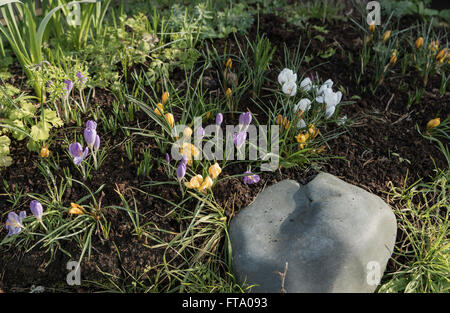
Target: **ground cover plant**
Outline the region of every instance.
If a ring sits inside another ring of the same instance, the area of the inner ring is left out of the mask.
[[[381,1],[381,25],[366,23],[367,9],[352,1],[217,1],[208,0],[178,1],[81,1],[74,5],[65,0],[39,2],[36,8],[31,1],[0,1],[0,292],[249,292],[253,285],[237,282],[231,267],[232,252],[228,232],[230,221],[266,187],[288,178],[306,183],[323,170],[379,196],[393,208],[398,224],[396,246],[377,292],[448,292],[450,288],[448,196],[450,107],[448,11],[432,9],[428,1]],[[81,269],[81,285],[67,282],[67,263],[73,261]]]

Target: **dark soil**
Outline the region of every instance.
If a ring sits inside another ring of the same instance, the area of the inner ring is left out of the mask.
[[[339,114],[354,120],[347,133],[330,142],[327,153],[344,159],[330,159],[321,169],[386,199],[387,183],[392,182],[396,187],[411,183],[420,178],[428,179],[435,169],[434,160],[439,168],[446,167],[446,161],[435,145],[424,139],[417,131],[416,124],[422,131],[430,119],[437,117],[443,119],[449,115],[449,91],[443,97],[438,92],[440,77],[432,77],[420,105],[407,109],[408,93],[399,89],[401,78],[387,79],[374,96],[361,93],[352,75],[359,70],[359,63],[350,64],[344,51],[357,55],[359,48],[357,44],[358,35],[349,23],[325,24],[330,33],[320,35],[325,37],[323,43],[313,38],[308,50],[314,52],[323,51],[334,45],[337,51],[326,64],[313,70],[324,80],[331,78],[337,85],[346,87],[347,95],[359,95],[361,99],[350,105],[341,107]],[[139,212],[145,216],[141,223],[150,223],[158,228],[177,233],[182,225],[171,212],[173,208],[168,202],[132,190],[131,187],[137,187],[151,194],[176,202],[182,196],[177,185],[168,184],[157,187],[142,187],[144,181],[170,181],[165,172],[163,164],[154,163],[149,178],[136,177],[137,166],[128,160],[122,143],[126,138],[120,130],[115,134],[102,135],[103,145],[109,147],[108,157],[88,184],[92,191],[103,185],[105,196],[102,203],[107,220],[111,222],[111,232],[108,240],[102,240],[100,236],[94,236],[92,257],[83,261],[83,280],[95,281],[105,278],[99,271],[113,275],[116,279],[129,277],[127,272],[152,278],[154,268],[163,263],[164,248],[145,248],[156,244],[155,237],[167,243],[174,237],[166,232],[154,232],[154,238],[137,238],[127,212],[106,208],[111,205],[121,205],[121,201],[114,189],[120,189],[132,206],[132,195],[136,200]],[[28,253],[14,249],[3,251],[0,260],[0,290],[11,291],[24,291],[32,285],[55,286],[64,286],[67,272],[65,267],[70,258],[58,251],[46,268],[45,264],[50,260],[50,254],[37,248]],[[240,164],[226,167],[213,191],[217,202],[226,209],[227,216],[231,218],[242,208],[250,204],[264,187],[289,177],[305,184],[318,173],[313,169],[284,169],[274,172],[261,174],[261,181],[254,185],[244,185],[241,178],[226,178],[246,171],[245,165]],[[27,150],[24,142],[12,141],[11,153],[15,163],[1,172],[1,178],[9,183],[10,190],[20,189],[25,193],[46,193],[46,181],[35,164],[39,161],[39,156]],[[284,43],[292,50],[296,48],[301,36],[303,50],[307,45],[309,40],[301,29],[274,15],[262,15],[259,22],[260,32],[265,33],[277,50],[273,59],[276,66],[271,68],[270,77],[274,82],[282,66]],[[58,131],[51,146],[52,155],[60,154],[61,168],[68,167],[74,173],[70,158],[64,157],[66,147],[60,147],[64,137],[73,138],[71,132],[81,133],[82,127],[73,127]],[[150,149],[152,157],[164,159],[155,142],[144,137],[135,137],[134,154],[140,157],[143,149]],[[64,194],[64,202],[68,208],[70,203],[86,195],[86,190],[75,184]],[[249,109],[262,124],[266,118],[264,113],[244,96],[238,110]],[[105,91],[97,89],[95,101],[107,111],[115,97]],[[235,54],[239,53],[234,39],[232,35],[226,39],[213,40],[212,44],[221,52],[226,44]],[[65,241],[61,247],[72,254],[72,260],[78,260],[80,249],[71,241]],[[7,197],[0,195],[0,205],[3,222],[10,206]],[[19,87],[24,78],[23,74],[16,72],[10,82]],[[142,125],[153,125],[141,111],[135,119]],[[404,79],[410,91],[414,90],[414,72]],[[315,58],[300,72],[324,62],[320,58]],[[215,73],[212,69],[209,88],[218,88]],[[183,78],[180,72],[173,72],[176,86]],[[256,24],[247,34],[251,40],[256,37]],[[181,264],[173,252],[165,255],[175,259],[174,264]],[[28,199],[23,199],[23,208],[27,211]],[[321,21],[310,21],[315,25],[322,25]],[[311,38],[320,33],[313,29]],[[240,43],[244,42],[243,36],[237,36]],[[231,120],[231,116],[225,116],[225,122]]]

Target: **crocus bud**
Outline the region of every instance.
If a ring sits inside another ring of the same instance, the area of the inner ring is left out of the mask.
[[[423,37],[419,37],[415,42],[415,45],[416,49],[420,49],[423,46],[424,42]]]
[[[186,166],[187,164],[187,156],[184,154],[183,153],[180,163],[180,165],[182,165]]]
[[[238,147],[240,147],[245,141],[247,136],[247,132],[246,131],[242,131],[238,133],[234,133],[233,138],[234,144]]]
[[[180,163],[178,167],[176,172],[177,180],[180,181],[183,179],[186,173],[186,165],[182,163]]]
[[[370,33],[374,33],[375,29],[375,23],[373,22],[371,22],[370,26],[369,24],[369,29]]]
[[[231,89],[229,87],[226,91],[226,95],[225,93],[226,99],[229,99],[232,93]]]
[[[167,104],[168,98],[169,100],[169,95],[167,91],[162,95],[162,104],[163,106],[166,102]]]
[[[250,124],[252,120],[252,116],[250,112],[244,112],[246,113],[242,113],[239,118],[239,124],[246,126],[250,125]]]
[[[157,105],[155,106],[157,106],[154,110],[155,114],[159,115],[160,117],[164,112],[163,104],[161,103],[157,103]]]
[[[437,127],[440,123],[440,118],[436,118],[434,119],[433,119],[428,122],[426,127],[428,130],[432,128]]]
[[[203,138],[205,135],[205,129],[202,127],[198,127],[195,133],[195,136],[201,138]]]
[[[30,209],[32,213],[36,218],[36,219],[41,220],[42,218],[43,212],[43,208],[42,204],[38,201],[36,200],[34,200],[30,202]]]
[[[218,113],[216,116],[216,125],[220,126],[221,125],[223,121],[223,117],[222,113]]]
[[[88,120],[86,123],[86,128],[88,128],[96,130],[97,126],[97,123],[96,122],[92,120]]]
[[[191,137],[193,132],[191,128],[190,127],[186,127],[183,132],[184,137],[187,138]]]
[[[94,143],[94,149],[97,150],[99,149],[100,145],[100,139],[99,135],[97,135]]]
[[[174,125],[174,117],[172,113],[166,113],[165,116],[170,126],[173,127]]]
[[[97,134],[96,130],[92,128],[86,128],[84,131],[84,137],[87,144],[90,148],[93,148],[94,145],[96,140]]]
[[[231,58],[229,58],[226,63],[226,69],[231,69],[232,65],[232,61]]]
[[[391,56],[390,61],[389,61],[391,65],[394,65],[397,61],[397,50],[394,50]]]
[[[42,158],[46,158],[50,156],[49,155],[50,151],[48,150],[47,146],[43,146],[41,149],[40,154]]]
[[[391,34],[391,30],[388,30],[383,34],[382,39],[383,43],[384,43],[389,39]]]
[[[280,125],[283,123],[283,117],[280,113],[277,117],[276,122],[279,126]]]

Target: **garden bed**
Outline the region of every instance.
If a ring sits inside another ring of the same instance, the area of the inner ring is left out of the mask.
[[[428,121],[436,117],[447,118],[450,112],[448,87],[444,94],[440,93],[441,80],[438,75],[432,76],[425,89],[419,105],[408,106],[409,93],[416,91],[416,73],[412,70],[401,76],[398,72],[387,78],[374,94],[361,90],[360,85],[368,84],[375,70],[369,65],[362,82],[356,83],[354,74],[359,70],[359,62],[349,60],[348,54],[358,55],[362,44],[360,35],[350,21],[331,21],[309,20],[310,25],[326,28],[327,33],[310,27],[308,34],[304,28],[288,23],[283,17],[272,14],[253,16],[254,22],[246,34],[250,41],[257,40],[257,34],[265,34],[276,49],[259,100],[266,104],[273,90],[278,89],[277,76],[284,67],[283,44],[291,51],[295,51],[301,37],[300,51],[317,54],[333,48],[336,52],[328,58],[315,57],[299,69],[300,74],[314,67],[313,73],[324,81],[329,78],[345,89],[344,100],[353,100],[339,108],[339,117],[347,116],[347,122],[344,128],[335,124],[324,125],[320,133],[340,131],[341,135],[328,141],[324,155],[331,157],[301,167],[281,168],[273,172],[261,172],[258,184],[244,185],[241,175],[247,170],[247,163],[233,163],[225,167],[211,192],[218,208],[222,209],[227,223],[242,209],[249,205],[263,188],[288,178],[307,184],[319,171],[325,171],[381,197],[389,204],[390,185],[405,188],[419,179],[431,181],[436,168],[447,168],[447,160],[437,145],[421,135],[418,130],[425,131]],[[93,192],[104,186],[95,198],[101,198],[102,214],[111,226],[108,238],[101,236],[102,231],[96,226],[92,240],[92,251],[89,259],[85,256],[82,265],[83,286],[74,290],[79,292],[105,290],[109,279],[127,291],[164,291],[177,290],[170,275],[163,276],[164,271],[189,270],[188,258],[169,243],[189,227],[191,221],[171,203],[182,204],[187,212],[196,212],[198,203],[191,199],[185,202],[178,183],[166,183],[175,180],[167,175],[163,154],[154,138],[101,130],[102,146],[107,147],[107,155],[100,168],[85,184]],[[27,253],[20,247],[2,247],[0,262],[0,289],[8,292],[28,291],[32,285],[41,285],[51,290],[66,290],[66,263],[70,258],[62,250],[71,254],[77,260],[81,252],[77,242],[63,239],[53,255],[37,246]],[[26,141],[12,141],[10,151],[13,161],[12,165],[1,170],[2,181],[7,182],[9,194],[45,194],[50,187],[38,164],[45,161],[36,152],[28,151]],[[64,177],[64,168],[73,168],[73,161],[68,156],[65,138],[82,133],[84,126],[93,115],[82,114],[83,128],[74,121],[52,131],[51,155],[59,157],[59,168],[52,168],[54,177]],[[204,40],[195,47],[203,54],[214,46],[219,54],[239,55],[240,51],[235,40],[245,47],[246,38],[243,34],[230,35],[225,38]],[[270,116],[251,98],[251,91],[246,91],[237,107],[239,112],[249,111],[260,124],[269,124]],[[224,70],[213,65],[201,76],[206,92],[213,97],[221,98],[225,97],[217,74]],[[103,110],[106,116],[113,115],[112,103],[118,98],[108,89],[95,88],[95,97],[90,100]],[[147,148],[153,158],[151,170],[147,176],[136,176],[139,164],[128,159],[125,142],[133,141],[132,154],[141,161]],[[135,112],[133,121],[125,127],[138,127],[152,131],[159,131],[159,127],[143,110]],[[124,206],[123,198],[141,214],[139,223],[148,227],[142,236],[137,235],[128,211],[115,209],[111,206]],[[66,207],[87,195],[86,187],[73,183],[64,193],[61,200]],[[175,69],[170,75],[171,84],[182,93],[188,83],[182,69]],[[21,72],[19,65],[15,63],[10,71],[13,75],[6,81],[16,87],[25,86],[26,78]],[[3,214],[12,203],[6,193],[0,192],[0,206]],[[14,207],[26,209],[29,198],[19,196]],[[235,124],[238,117],[224,112],[224,124]],[[216,251],[223,256],[226,239],[219,238]],[[192,246],[204,247],[205,239],[192,237]],[[146,282],[146,288],[131,289],[132,281]],[[395,271],[398,267],[394,261],[388,263],[387,273]],[[129,68],[129,73],[146,68],[145,64]],[[175,120],[180,120],[183,111],[174,109]],[[133,89],[133,80],[128,78],[128,91]],[[227,266],[219,265],[222,274],[228,271]],[[401,243],[405,234],[398,232],[398,239]],[[410,22],[399,20],[399,28]],[[73,172],[73,177],[79,179],[78,172]],[[200,65],[203,60],[201,56],[197,61]],[[103,122],[99,119],[99,130]],[[209,120],[214,123],[213,114]]]

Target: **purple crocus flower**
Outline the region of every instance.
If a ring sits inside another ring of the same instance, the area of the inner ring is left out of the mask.
[[[178,181],[181,181],[184,177],[186,173],[186,165],[183,163],[181,161],[177,169],[176,173]]]
[[[83,152],[83,148],[81,144],[77,142],[76,142],[69,145],[69,151],[71,155],[74,159],[73,160],[76,165],[78,165],[86,158],[89,153],[89,149],[90,148],[86,147]]]
[[[21,232],[22,228],[23,228],[22,221],[26,216],[26,212],[25,211],[21,211],[18,216],[15,212],[11,212],[8,214],[8,218],[6,222],[6,228],[8,231],[8,235],[10,236],[15,235]]]
[[[35,200],[34,200],[30,202],[30,209],[32,213],[38,220],[42,220],[43,211],[43,207],[41,203],[39,201]]]
[[[204,128],[200,126],[201,127],[198,127],[195,133],[195,136],[201,138],[203,138],[205,135],[205,130]]]
[[[218,113],[216,116],[216,125],[219,126],[221,125],[223,121],[223,117],[222,113]]]
[[[242,131],[238,133],[234,133],[233,138],[234,144],[238,147],[240,147],[245,142],[247,135],[247,131]]]
[[[184,154],[183,153],[180,163],[180,165],[184,165],[186,168],[187,162],[187,156]]]
[[[66,80],[68,79],[64,80],[64,83],[67,85],[64,87],[64,91],[65,89],[68,95],[72,90],[73,88],[73,82],[70,80]]]
[[[100,138],[97,134],[94,144],[94,149],[97,151],[99,149],[100,145]]]
[[[252,120],[252,116],[250,112],[244,112],[246,113],[242,113],[239,118],[239,124],[245,126],[243,127],[249,126]]]
[[[97,123],[96,122],[92,120],[88,120],[86,123],[86,128],[92,129],[96,130],[97,126]]]
[[[167,163],[170,163],[170,156],[167,152],[165,155],[165,159]]]
[[[93,128],[86,128],[84,131],[84,138],[89,148],[90,147],[92,149],[96,141],[97,136],[98,138],[96,130]]]
[[[244,184],[251,184],[258,183],[260,180],[260,176],[249,171],[247,171],[243,174],[247,174],[245,175],[243,180],[244,182]]]

